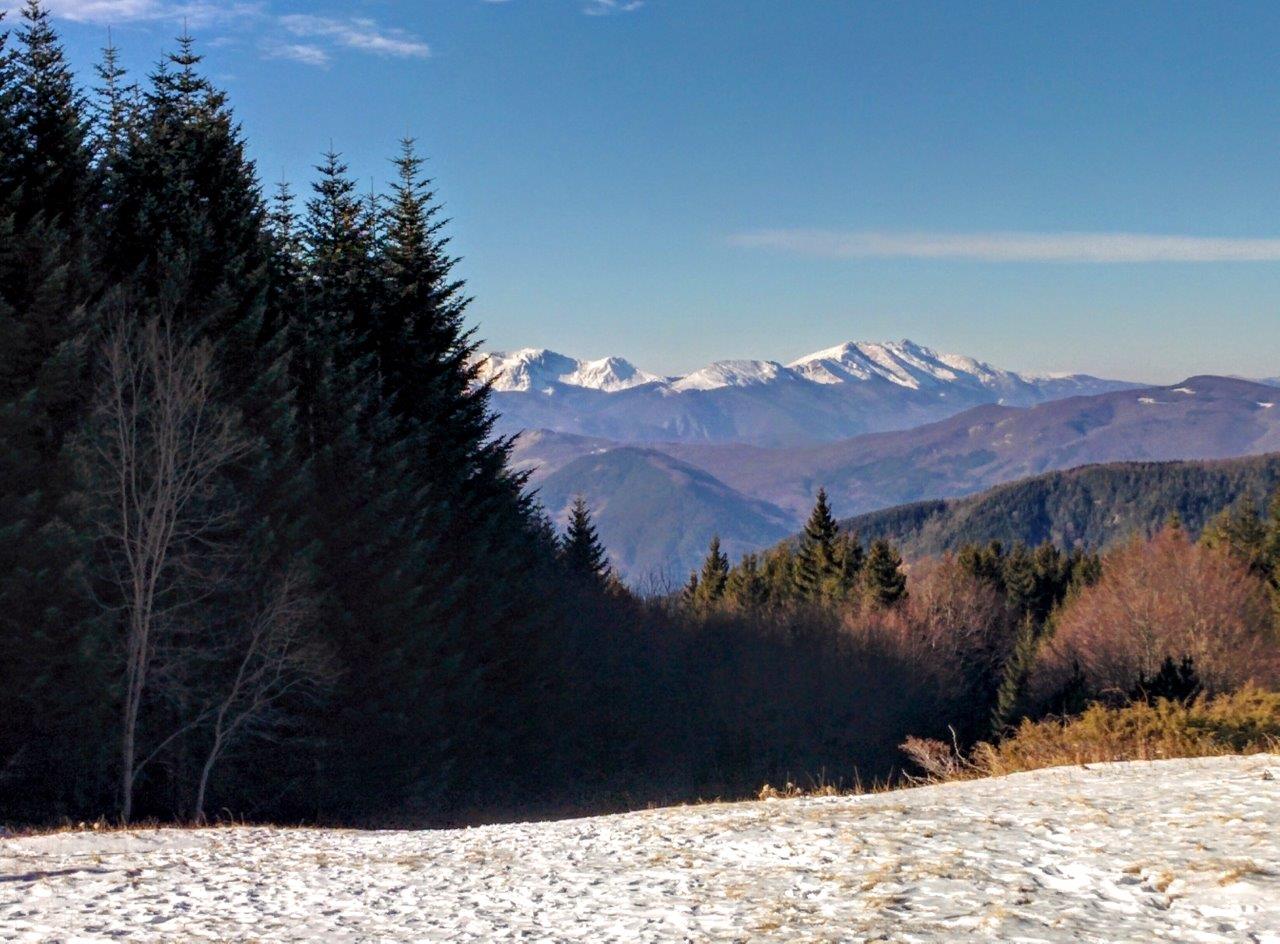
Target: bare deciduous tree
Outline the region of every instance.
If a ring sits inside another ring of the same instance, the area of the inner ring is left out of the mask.
[[[248,450],[248,441],[239,433],[235,416],[216,401],[212,355],[208,344],[184,341],[167,321],[157,318],[138,325],[124,318],[108,339],[103,351],[104,373],[96,405],[98,477],[109,505],[102,527],[125,624],[124,700],[121,733],[121,818],[127,822],[132,815],[134,786],[140,771],[160,748],[138,761],[138,721],[158,636],[178,622],[192,598],[181,586],[194,553],[213,542],[235,511],[210,500],[222,472]],[[177,731],[162,742],[161,747],[177,736]]]
[[[1036,687],[1043,692],[1053,691],[1077,665],[1095,691],[1124,695],[1141,676],[1154,677],[1165,658],[1191,657],[1202,682],[1211,691],[1230,690],[1250,680],[1265,684],[1276,677],[1280,654],[1271,626],[1265,584],[1229,553],[1193,544],[1181,530],[1170,526],[1148,541],[1137,537],[1105,558],[1101,579],[1067,603],[1057,620],[1057,630],[1036,670]]]
[[[310,638],[308,631],[317,610],[313,598],[296,570],[288,571],[250,620],[246,631],[231,638],[239,661],[229,686],[216,702],[209,750],[200,773],[194,806],[195,821],[203,823],[208,784],[216,763],[238,739],[248,736],[270,737],[280,726],[279,704],[288,697],[314,694],[336,679],[336,672],[327,652]]]

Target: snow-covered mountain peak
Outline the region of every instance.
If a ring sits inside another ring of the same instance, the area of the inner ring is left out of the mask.
[[[611,356],[602,359],[579,362],[577,370],[561,378],[561,382],[570,385],[611,392],[660,381],[661,377],[641,370],[623,358]]]
[[[977,378],[993,371],[981,363],[963,356],[943,354],[906,340],[895,342],[850,342],[805,356],[793,362],[790,368],[811,381],[826,384],[866,381],[878,378],[913,390]]]
[[[674,390],[681,392],[696,390],[706,391],[727,387],[741,387],[761,385],[773,382],[788,373],[788,369],[775,361],[741,360],[727,360],[716,362],[677,380],[671,385]]]
[[[546,349],[526,348],[509,352],[496,351],[483,354],[478,380],[491,382],[493,390],[501,392],[551,392],[557,384],[613,392],[663,380],[657,376],[640,370],[623,358],[611,357],[588,361],[578,360]]]

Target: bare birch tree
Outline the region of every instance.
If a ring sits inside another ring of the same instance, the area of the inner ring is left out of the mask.
[[[181,732],[174,732],[142,760],[138,759],[138,722],[158,637],[178,624],[182,609],[192,601],[182,586],[192,555],[213,541],[235,512],[210,500],[222,473],[249,450],[248,440],[239,433],[234,414],[217,402],[212,354],[208,343],[193,343],[180,338],[165,320],[155,318],[138,326],[125,317],[109,337],[103,350],[104,374],[96,406],[98,425],[95,448],[104,495],[109,503],[102,527],[125,626],[123,714],[121,724],[121,819],[127,822],[132,815],[134,786],[141,769]]]
[[[286,699],[317,694],[337,677],[329,656],[308,634],[316,612],[314,599],[296,569],[289,570],[249,620],[246,632],[232,634],[233,657],[238,660],[231,682],[215,703],[210,745],[199,778],[194,806],[194,820],[204,822],[208,784],[216,764],[236,741],[249,736],[272,738],[284,722],[279,706]]]

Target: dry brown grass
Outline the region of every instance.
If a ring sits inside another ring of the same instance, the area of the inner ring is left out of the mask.
[[[970,779],[1059,766],[1125,761],[1280,752],[1280,693],[1247,687],[1237,692],[1198,700],[1188,704],[1163,699],[1152,705],[1140,702],[1119,709],[1095,704],[1078,717],[1024,722],[1013,734],[996,744],[980,743],[966,759],[941,742],[911,740],[904,747],[933,781]]]

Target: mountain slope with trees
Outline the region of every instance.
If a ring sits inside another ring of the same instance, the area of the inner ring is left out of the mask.
[[[774,450],[743,446],[662,445],[661,449],[690,464],[709,471],[740,492],[776,504],[799,517],[807,511],[817,486],[824,485],[838,514],[848,516],[917,500],[955,497],[1038,473],[1102,462],[1218,459],[1280,451],[1280,399],[1271,387],[1249,381],[1201,375],[1175,385],[1065,399],[1021,409],[994,405],[978,407],[937,423],[903,431],[867,435],[811,449]]]
[[[883,537],[895,543],[911,558],[935,556],[960,549],[965,545],[998,541],[1010,547],[1020,542],[1032,546],[1047,542],[1067,547],[1104,548],[1137,534],[1152,534],[1175,515],[1190,532],[1199,533],[1222,509],[1246,499],[1261,508],[1280,485],[1280,455],[1206,462],[1123,463],[1089,466],[1028,478],[961,499],[919,502],[845,519],[840,526],[870,539]]]
[[[622,577],[636,582],[673,578],[677,584],[688,570],[698,564],[712,534],[719,533],[727,551],[734,556],[775,542],[791,530],[789,517],[778,508],[735,492],[710,474],[655,450],[627,447],[577,458],[538,481],[536,495],[556,521],[566,520],[575,497],[584,497],[593,509],[601,537]]]

